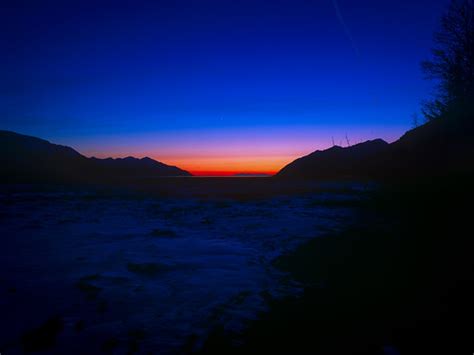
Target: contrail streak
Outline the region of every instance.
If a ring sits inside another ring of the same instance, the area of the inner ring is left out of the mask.
[[[345,21],[343,17],[339,6],[337,0],[332,0],[338,19],[340,23],[343,28],[345,33],[350,41],[354,51],[357,57],[360,57],[360,53],[358,48],[355,42],[351,32]]]

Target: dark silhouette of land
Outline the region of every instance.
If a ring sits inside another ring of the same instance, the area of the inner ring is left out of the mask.
[[[381,139],[369,141],[345,148],[338,146],[334,146],[326,150],[320,151],[316,151],[308,155],[298,159],[287,165],[278,172],[276,176],[284,178],[307,178],[324,180],[341,179],[350,179],[369,178],[374,176],[375,164],[375,160],[382,154],[388,150],[389,144]]]
[[[470,119],[453,119],[449,116],[435,120],[431,121],[406,133],[398,140],[390,144],[378,139],[343,148],[336,146],[323,151],[317,151],[298,159],[284,167],[276,176],[283,178],[300,178],[324,180],[368,180],[389,181],[427,177],[434,177],[449,176],[453,174],[470,173],[474,171],[474,143],[473,136],[474,128]]]
[[[176,167],[167,165],[149,158],[138,159],[131,157],[115,159],[110,158],[106,159],[88,158],[82,155],[70,147],[53,144],[45,140],[8,131],[0,131],[0,146],[1,150],[0,163],[0,181],[16,183],[21,182],[29,183],[34,182],[91,182],[110,183],[135,178],[149,178],[167,176],[190,176],[191,174]]]

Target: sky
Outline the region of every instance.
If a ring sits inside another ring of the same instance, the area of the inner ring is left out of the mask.
[[[0,128],[40,137],[56,143],[71,146],[86,156],[107,157],[148,156],[168,164],[175,165],[199,175],[227,175],[237,173],[274,173],[297,157],[337,144],[344,146],[376,138],[394,141],[412,126],[412,115],[420,110],[420,102],[429,97],[434,84],[424,80],[419,61],[429,57],[433,33],[449,0],[270,0],[174,0],[134,1],[16,0],[2,3],[0,14]]]

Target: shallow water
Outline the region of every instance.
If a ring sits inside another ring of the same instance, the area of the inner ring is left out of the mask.
[[[92,193],[17,193],[0,195],[0,233],[1,237],[0,260],[0,313],[2,317],[2,329],[0,335],[0,350],[14,354],[21,349],[20,340],[21,334],[44,323],[50,316],[59,315],[64,321],[64,328],[58,337],[54,351],[58,353],[94,353],[108,343],[118,354],[128,352],[132,343],[138,351],[159,350],[160,354],[180,352],[184,346],[197,350],[208,333],[217,327],[237,333],[261,311],[265,310],[268,299],[297,294],[301,289],[289,276],[273,268],[271,262],[278,256],[323,233],[343,227],[352,217],[350,208],[329,206],[322,202],[353,197],[337,193],[274,198],[254,201],[121,198],[99,196]]]

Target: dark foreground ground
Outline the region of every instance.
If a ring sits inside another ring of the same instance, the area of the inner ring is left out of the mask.
[[[368,187],[358,184],[324,184],[244,178],[210,179],[176,178],[116,186],[82,185],[0,185],[0,350],[1,354],[21,354],[28,352],[47,354],[94,354],[98,353],[179,354],[200,349],[212,330],[222,327],[230,333],[238,333],[261,312],[268,310],[268,300],[299,295],[301,288],[289,275],[278,270],[272,263],[280,255],[286,254],[311,239],[328,232],[343,229],[353,218],[352,207]]]
[[[474,195],[471,176],[379,186],[363,184],[319,183],[263,178],[205,179],[183,178],[141,182],[125,186],[2,186],[0,273],[2,314],[0,320],[2,354],[37,352],[44,354],[121,353],[289,354],[472,354],[474,350],[473,301],[474,268],[471,207]]]
[[[259,320],[251,323],[247,330],[237,336],[216,330],[206,343],[202,353],[207,354],[279,353],[294,354],[472,354],[474,350],[474,270],[472,222],[473,180],[469,177],[456,178],[382,187],[359,205],[359,221],[341,233],[330,233],[323,237],[314,239],[301,246],[293,253],[279,258],[274,262],[280,269],[288,271],[306,286],[303,297],[273,302],[270,311],[263,314]]]

